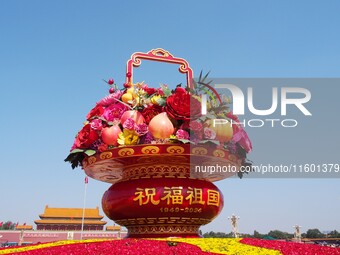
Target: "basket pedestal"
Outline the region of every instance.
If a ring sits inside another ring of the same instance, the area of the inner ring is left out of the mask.
[[[102,206],[106,215],[120,225],[125,226],[128,230],[128,237],[169,237],[173,236],[180,237],[199,237],[199,227],[210,222],[221,210],[223,206],[223,198],[221,193],[215,185],[207,181],[185,178],[174,178],[160,177],[162,178],[139,179],[119,182],[111,186],[105,193],[102,200]]]
[[[83,168],[90,177],[114,184],[103,194],[102,205],[104,213],[118,224],[124,226],[128,229],[128,237],[138,238],[157,237],[199,237],[199,227],[212,221],[220,212],[223,206],[223,195],[211,180],[219,180],[234,174],[230,173],[219,175],[209,175],[199,174],[193,178],[193,167],[197,164],[226,163],[239,166],[240,160],[233,155],[229,155],[227,151],[182,145],[150,145],[146,146],[138,146],[117,148],[85,159],[83,163]]]

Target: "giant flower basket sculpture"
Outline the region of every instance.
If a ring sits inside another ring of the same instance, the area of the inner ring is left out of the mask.
[[[89,113],[84,126],[78,133],[69,155],[65,160],[70,162],[73,168],[81,166],[89,177],[113,184],[103,195],[102,202],[103,210],[108,217],[128,229],[128,237],[199,237],[199,227],[212,221],[223,208],[223,195],[212,182],[238,174],[241,166],[247,164],[246,155],[251,149],[251,143],[236,116],[231,113],[228,106],[228,100],[221,100],[220,96],[210,85],[205,83],[206,76],[194,83],[192,70],[186,60],[175,57],[163,49],[156,49],[145,53],[134,53],[127,64],[126,82],[123,89],[118,89],[113,80],[108,80],[110,94],[99,101]],[[133,83],[133,67],[138,67],[143,59],[178,64],[179,71],[187,75],[187,86],[171,89],[166,85],[162,85],[158,88],[153,88],[143,83]],[[206,100],[206,114],[202,114],[202,97]],[[223,120],[224,125],[216,125],[215,119]]]

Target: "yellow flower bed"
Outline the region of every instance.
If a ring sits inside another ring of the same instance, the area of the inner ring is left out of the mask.
[[[252,255],[256,254],[257,255],[282,255],[282,253],[276,250],[261,248],[243,244],[239,242],[242,238],[181,238],[171,239],[171,241],[185,242],[191,244],[195,245],[199,247],[204,251],[206,251],[223,254],[234,255],[243,255],[247,254]]]
[[[17,252],[21,252],[39,249],[52,247],[64,245],[73,244],[82,242],[85,243],[98,242],[102,241],[106,241],[109,239],[91,239],[89,240],[81,240],[83,241],[75,240],[66,240],[54,242],[46,243],[35,245],[30,245],[19,247],[12,248],[8,248],[3,250],[0,250],[0,255],[3,254],[9,254]]]

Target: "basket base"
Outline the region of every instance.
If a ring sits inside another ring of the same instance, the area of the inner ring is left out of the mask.
[[[149,226],[126,226],[128,230],[128,234],[125,238],[200,238],[199,229],[200,226],[190,225],[151,225]]]

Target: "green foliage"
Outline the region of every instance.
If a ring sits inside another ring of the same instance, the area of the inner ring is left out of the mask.
[[[97,152],[94,150],[87,150],[84,152],[87,156],[91,156],[95,154]]]
[[[260,238],[260,239],[264,237],[264,235],[259,233],[258,231],[254,230],[253,237],[256,238]]]
[[[272,230],[270,231],[266,234],[262,234],[255,230],[253,234],[240,234],[240,236],[244,238],[246,237],[264,239],[291,239],[295,238],[293,233],[289,233],[278,230]],[[301,234],[302,238],[324,238],[327,236],[318,229],[308,229],[306,233]],[[203,234],[203,237],[208,238],[232,238],[234,233],[230,232],[231,233],[217,232],[211,231]],[[336,230],[334,230],[327,234],[328,239],[329,238],[340,238],[340,233]]]
[[[330,238],[340,238],[340,233],[336,230],[334,230],[330,232],[327,236]]]
[[[72,167],[72,169],[74,169],[79,166],[81,166],[81,163],[82,161],[85,157],[83,153],[81,152],[71,152],[64,161],[66,162],[70,162]]]
[[[269,236],[276,239],[289,239],[293,238],[294,235],[292,234],[286,233],[288,232],[283,232],[279,230],[273,230],[269,232],[268,235]]]
[[[318,229],[308,229],[306,233],[306,238],[323,238],[326,236]]]
[[[227,234],[223,232],[217,232],[211,231],[206,233],[205,234],[204,232],[203,237],[208,238],[228,238],[233,237],[232,233]]]
[[[160,86],[165,96],[168,97],[172,94],[171,89],[167,86],[163,84],[160,85],[162,86]]]

